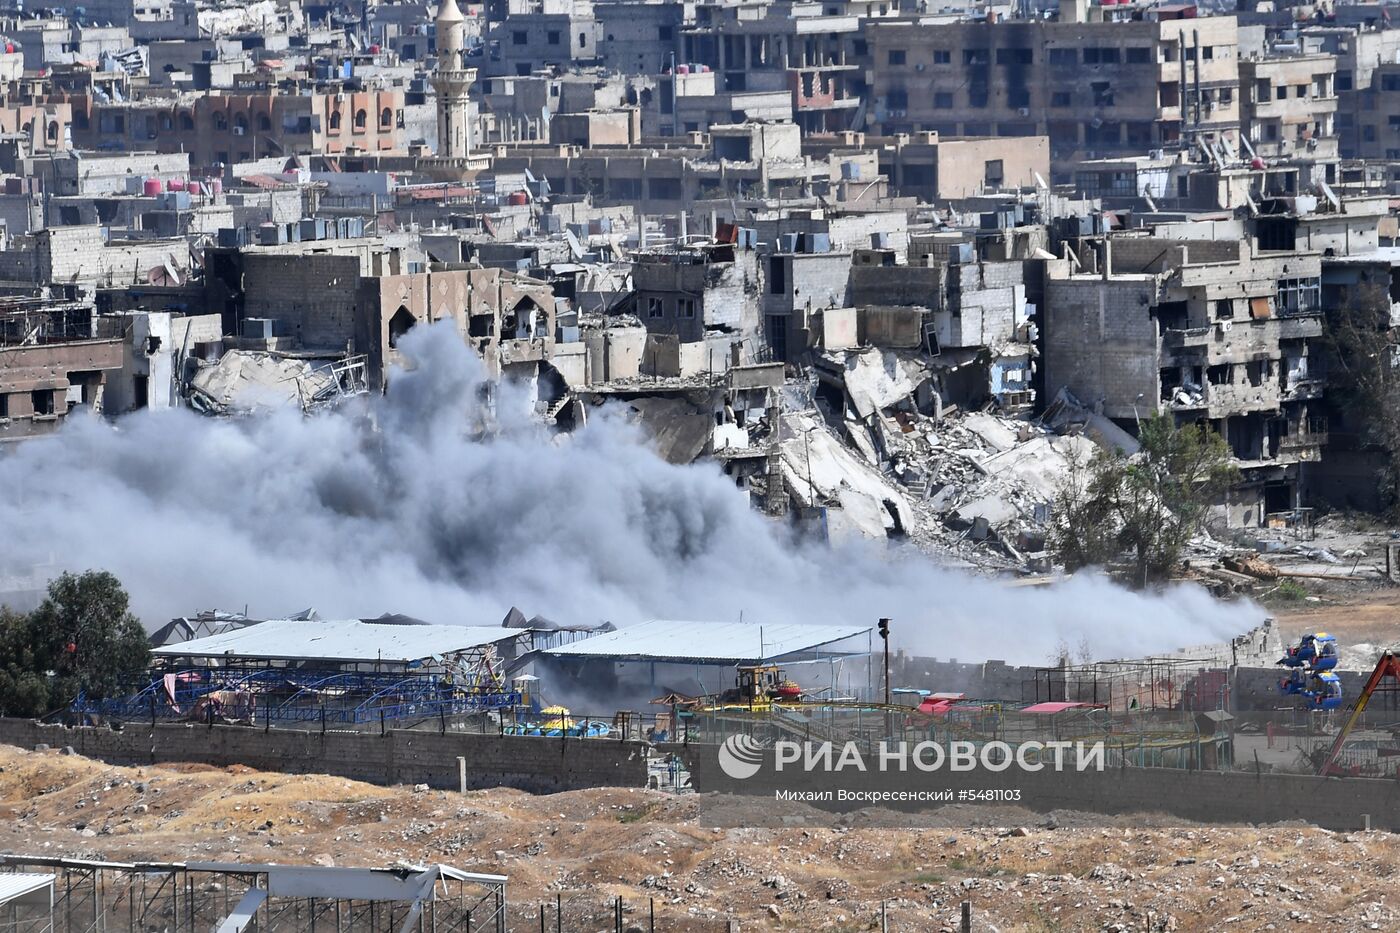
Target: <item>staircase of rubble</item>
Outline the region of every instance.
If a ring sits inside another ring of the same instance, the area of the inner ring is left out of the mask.
[[[557,416],[572,400],[572,395],[566,394],[555,402],[546,412],[544,416],[544,420],[546,424],[554,424]]]
[[[923,501],[929,497],[933,483],[931,476],[927,475],[922,475],[918,480],[904,484],[910,498],[915,501]]]

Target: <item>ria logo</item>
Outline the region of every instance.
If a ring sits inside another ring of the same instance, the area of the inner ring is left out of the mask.
[[[760,770],[763,757],[763,749],[759,742],[750,736],[741,734],[730,735],[718,749],[718,759],[721,770],[730,778],[740,780],[752,777]]]

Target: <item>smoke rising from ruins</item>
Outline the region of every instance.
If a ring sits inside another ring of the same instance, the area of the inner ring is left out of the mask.
[[[1257,606],[1217,603],[1198,588],[1177,587],[1158,597],[1136,594],[1085,575],[1052,589],[1014,589],[940,568],[915,553],[796,544],[757,512],[714,465],[674,466],[648,452],[639,429],[606,412],[572,435],[553,435],[528,419],[526,394],[509,385],[498,388],[494,430],[482,438],[484,369],[449,329],[419,327],[400,344],[416,367],[396,374],[387,398],[309,419],[294,410],[242,421],[207,419],[182,410],[130,415],[114,426],[95,418],[73,418],[55,440],[25,444],[0,460],[0,483],[14,492],[0,503],[0,564],[14,570],[48,554],[61,569],[108,568],[122,579],[147,626],[214,607],[273,617],[313,606],[325,617],[369,617],[395,611],[443,623],[496,624],[513,604],[562,622],[627,624],[651,617],[828,623],[896,618],[896,646],[941,657],[1046,661],[1059,644],[1089,642],[1096,657],[1132,656],[1227,638],[1259,622]]]

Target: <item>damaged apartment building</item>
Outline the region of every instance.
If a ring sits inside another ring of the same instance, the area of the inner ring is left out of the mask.
[[[991,403],[1003,411],[1028,411],[1033,404],[1036,366],[1034,302],[1027,297],[1038,289],[1039,263],[1016,258],[990,259],[979,257],[975,239],[960,232],[914,234],[910,239],[907,264],[896,263],[893,253],[872,250],[863,254],[851,270],[851,302],[858,327],[844,334],[829,326],[823,338],[827,350],[863,344],[919,353],[931,374],[939,408],[973,410]]]
[[[694,375],[724,372],[729,366],[755,361],[762,355],[763,339],[760,329],[759,301],[763,280],[752,242],[738,243],[738,229],[729,226],[726,238],[735,242],[684,244],[666,249],[638,253],[633,256],[631,310],[647,330],[646,370],[655,375]]]
[[[1322,259],[1319,253],[1258,251],[1249,240],[1186,241],[1146,236],[1121,235],[1079,241],[1079,253],[1069,248],[1064,259],[1047,262],[1046,303],[1043,322],[1045,388],[1049,396],[1065,390],[1082,404],[1133,432],[1139,419],[1168,412],[1180,423],[1206,423],[1227,441],[1243,479],[1222,504],[1229,526],[1260,527],[1268,516],[1299,508],[1308,465],[1318,462],[1327,433],[1322,382],[1313,363],[1320,361]]]
[[[213,247],[206,251],[208,305],[223,308],[225,330],[262,350],[289,350],[336,359],[358,354],[366,357],[368,386],[382,389],[389,368],[400,361],[398,341],[417,325],[451,318],[466,341],[481,355],[491,375],[538,376],[541,362],[557,359],[562,369],[549,394],[552,399],[585,379],[582,346],[556,352],[556,312],[554,296],[549,284],[512,271],[463,263],[430,263],[416,235],[403,234],[392,237],[311,238],[300,242],[237,247]]]

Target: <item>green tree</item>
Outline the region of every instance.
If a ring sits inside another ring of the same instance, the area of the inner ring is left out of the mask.
[[[1213,503],[1239,479],[1227,444],[1219,435],[1204,425],[1192,424],[1178,427],[1170,414],[1159,414],[1139,424],[1139,452],[1129,455],[1120,450],[1100,451],[1085,465],[1073,467],[1056,496],[1057,525],[1051,537],[1052,550],[1068,570],[1103,564],[1126,552],[1133,562],[1133,584],[1143,586],[1169,577],[1188,541],[1201,531]]]
[[[80,691],[97,700],[116,695],[124,681],[145,671],[150,659],[149,642],[143,626],[129,610],[129,599],[116,577],[107,572],[91,571],[81,574],[66,573],[50,582],[44,603],[26,616],[6,610],[0,613],[0,646],[5,660],[0,672],[0,712],[10,715],[38,715],[67,705]]]
[[[1381,506],[1393,518],[1400,517],[1400,367],[1396,367],[1400,354],[1400,328],[1391,327],[1389,275],[1375,281],[1363,272],[1361,283],[1348,289],[1329,311],[1321,344],[1325,355],[1328,381],[1327,396],[1333,439],[1345,438],[1348,443],[1382,452],[1377,478]]]

